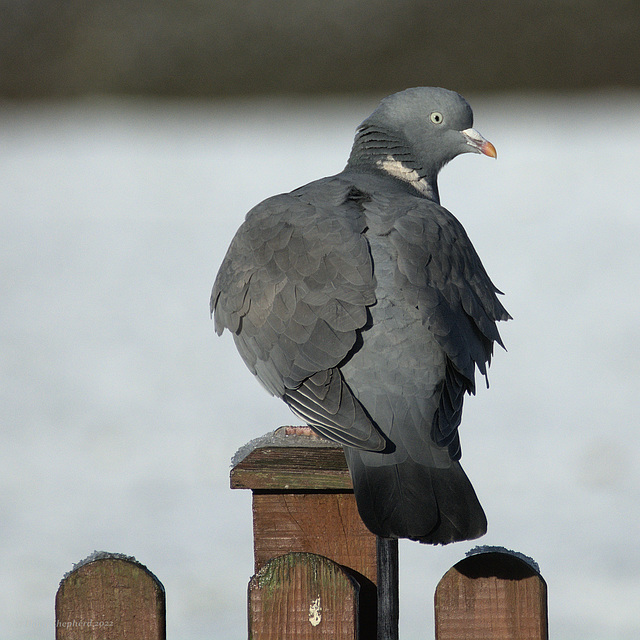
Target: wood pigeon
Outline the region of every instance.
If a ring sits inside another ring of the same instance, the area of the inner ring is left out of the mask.
[[[474,129],[472,109],[460,95],[444,88],[411,88],[386,98],[358,128],[347,165],[342,172],[270,198],[252,208],[236,234],[220,267],[210,300],[217,334],[228,328],[245,363],[266,389],[280,398],[318,434],[344,445],[360,516],[369,529],[382,538],[405,538],[436,544],[477,538],[486,532],[486,518],[472,486],[460,464],[461,451],[458,431],[465,392],[475,393],[475,370],[486,376],[495,343],[502,344],[495,322],[510,318],[460,222],[439,203],[437,176],[442,167],[459,154],[472,152],[497,157],[495,148]]]

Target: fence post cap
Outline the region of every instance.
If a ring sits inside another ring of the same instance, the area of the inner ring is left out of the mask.
[[[230,479],[231,488],[242,488],[256,490],[325,490],[352,491],[352,484],[342,446],[338,444],[310,433],[308,429],[301,427],[282,427],[249,442],[238,450],[232,460]]]

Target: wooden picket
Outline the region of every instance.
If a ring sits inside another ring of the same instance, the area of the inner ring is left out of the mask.
[[[319,555],[307,553],[290,553],[272,559],[261,567],[259,572],[252,577],[249,586],[249,639],[254,640],[313,640],[321,638],[336,638],[347,640],[359,640],[358,620],[359,610],[359,584],[338,564]]]
[[[64,577],[57,592],[55,605],[56,619],[56,640],[120,640],[127,638],[138,640],[165,640],[165,594],[163,585],[149,570],[134,559],[121,554],[95,553],[74,567],[72,571]]]
[[[548,640],[546,583],[535,567],[517,554],[501,551],[491,550],[471,555],[460,561],[446,573],[438,584],[435,595],[435,614],[436,640]]]

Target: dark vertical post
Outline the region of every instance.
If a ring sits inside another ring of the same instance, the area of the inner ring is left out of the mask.
[[[377,537],[378,584],[377,613],[377,640],[398,640],[399,636],[398,626],[399,620],[398,554],[398,540]]]

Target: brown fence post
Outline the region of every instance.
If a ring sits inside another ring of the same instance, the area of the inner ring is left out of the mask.
[[[249,443],[236,454],[231,472],[231,488],[251,488],[253,500],[254,563],[256,575],[273,558],[294,552],[316,554],[332,560],[346,570],[360,584],[360,640],[376,639],[377,615],[377,585],[385,581],[380,607],[396,606],[389,615],[385,640],[397,639],[397,541],[385,541],[381,548],[387,552],[380,558],[376,536],[367,530],[358,514],[351,481],[342,447],[321,438],[299,434],[299,429],[284,427]]]
[[[56,596],[56,640],[121,640],[127,638],[138,640],[165,640],[165,594],[163,585],[148,569],[134,559],[120,554],[97,552],[76,565],[62,580]]]
[[[515,554],[501,550],[484,552],[471,555],[459,562],[444,575],[437,587],[435,595],[435,612],[436,640],[548,640],[546,583],[533,565]]]
[[[254,640],[312,640],[322,638],[336,638],[342,640],[358,640],[359,584],[341,566],[323,556],[307,553],[290,553],[270,560],[252,577],[249,586],[249,639]]]

